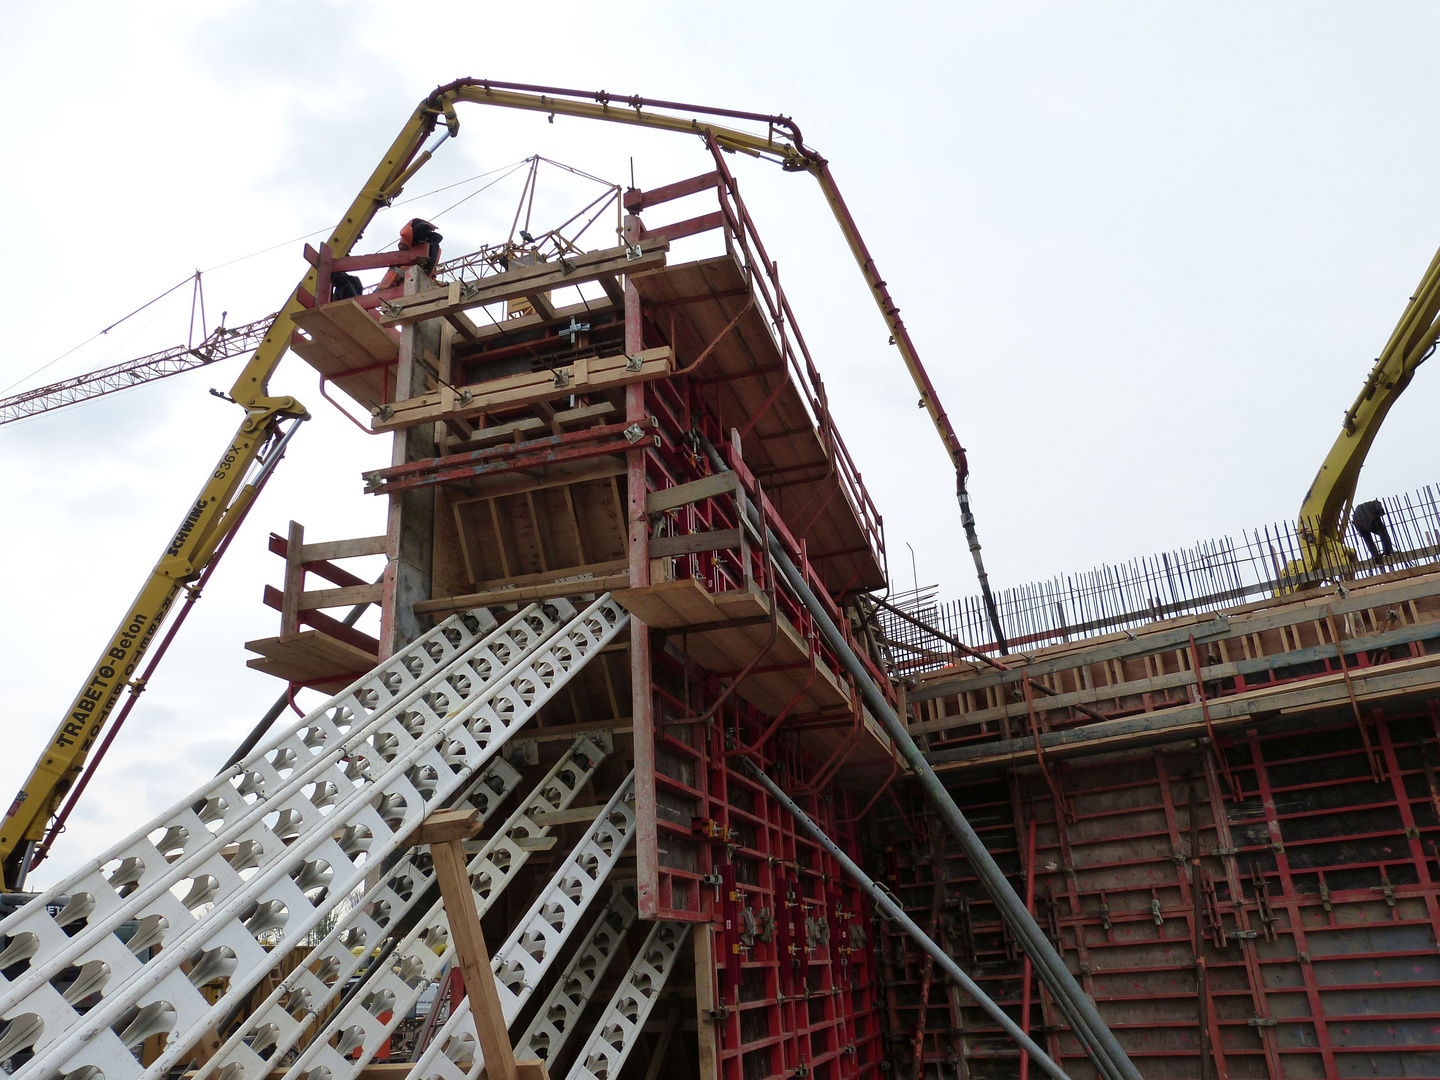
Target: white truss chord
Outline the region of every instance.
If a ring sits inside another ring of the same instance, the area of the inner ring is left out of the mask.
[[[491,960],[505,1024],[513,1023],[527,1000],[539,986],[568,938],[574,933],[636,831],[633,772],[616,791],[579,844],[558,867],[554,875]],[[468,996],[462,1000],[409,1073],[414,1078],[450,1080],[474,1080],[483,1068]],[[333,1072],[331,1079],[310,1074],[305,1080],[352,1080],[359,1066],[344,1073]],[[291,1072],[285,1080],[298,1080]]]
[[[326,942],[272,994],[278,1014],[267,1017],[263,1008],[226,1042],[195,1079],[204,1080],[213,1073],[223,1080],[253,1080],[264,1075],[295,1046],[311,1015],[323,1014],[363,962],[353,955],[339,926]],[[325,1044],[343,1031],[347,1041],[363,1031],[366,1045],[379,1048],[432,982],[439,980],[452,954],[444,906],[437,898],[399,942],[383,970],[367,974],[364,991],[329,1018],[298,1061],[308,1070],[324,1053]],[[544,835],[548,830],[534,824],[533,814],[568,808],[612,748],[608,734],[579,737],[540,781],[526,801],[499,827],[467,865],[482,916],[532,854],[519,841]],[[290,1001],[290,994],[302,994],[303,1010]],[[378,1018],[387,1011],[393,1014],[387,1022]],[[427,869],[427,880],[433,880],[433,871]],[[375,1007],[389,1002],[389,1009]]]
[[[565,601],[527,607],[498,626],[486,611],[452,617],[151,824],[0,924],[0,933],[28,959],[28,968],[11,982],[0,979],[0,1041],[34,1054],[16,1073],[25,1079],[120,1080],[163,1075],[344,898],[363,885],[366,874],[395,851],[431,810],[447,804],[498,752],[515,730],[625,624],[624,612],[604,597],[579,614]],[[392,916],[372,904],[369,924],[355,924],[349,946],[372,949]],[[166,1049],[146,1071],[131,1051],[145,1037],[167,1033]],[[102,1000],[82,1014],[74,1009],[83,997],[59,976],[72,967],[80,969],[85,994]],[[113,931],[132,919],[141,927],[127,946]],[[406,898],[393,890],[377,898],[396,911]],[[45,907],[63,895],[70,900],[52,917]],[[201,991],[218,980],[221,989],[214,1003]]]
[[[290,973],[198,1072],[198,1079],[219,1071],[227,1080],[266,1074],[269,1060],[283,1057],[303,1035],[315,1015],[324,1013],[345,989],[349,981],[374,954],[374,950],[356,952],[350,943],[360,940],[371,942],[383,940],[387,929],[403,921],[435,880],[433,866],[426,848],[408,848],[388,874],[344,914],[300,966]],[[484,818],[491,817],[521,779],[519,772],[502,759],[497,759],[452,808],[478,810]]]
[[[539,1058],[549,1063],[556,1059],[613,960],[618,946],[637,917],[636,907],[618,888],[590,930],[522,1036],[513,1042],[517,1058]]]
[[[619,1073],[662,992],[690,929],[689,923],[659,922],[654,927],[619,985],[568,1075],[566,1080],[613,1080]]]

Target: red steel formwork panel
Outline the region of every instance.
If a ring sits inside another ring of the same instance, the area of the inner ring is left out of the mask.
[[[653,690],[657,730],[654,778],[659,840],[656,857],[662,918],[702,918],[712,930],[710,985],[716,1075],[731,1080],[813,1075],[831,1080],[874,1075],[880,1064],[880,1038],[869,937],[869,904],[819,845],[797,831],[794,820],[745,774],[737,756],[726,756],[727,720],[752,737],[766,720],[744,708],[725,710],[704,724],[688,723],[706,686],[675,657],[656,654]],[[818,763],[787,734],[750,755],[787,788],[838,843],[854,851],[851,801],[844,793],[804,790]]]
[[[711,929],[708,939],[697,934],[697,994],[709,993],[711,1030],[700,1032],[702,1073],[737,1080],[812,1075],[840,1080],[872,1075],[880,1066],[880,1034],[868,937],[868,903],[818,845],[797,831],[794,821],[749,778],[730,748],[758,743],[748,756],[784,779],[828,833],[855,852],[849,799],[843,792],[799,791],[826,766],[801,746],[802,734],[755,709],[726,688],[742,671],[706,671],[687,660],[685,636],[644,629],[643,647],[633,649],[638,814],[637,857],[643,913],[648,917],[696,922]],[[670,437],[675,431],[698,430],[719,442],[715,421],[685,387],[661,382],[633,392],[647,415],[658,418],[659,439],[631,452],[650,492],[703,476],[699,460]],[[733,591],[749,578],[760,589],[772,588],[760,550],[698,551],[681,560],[677,573],[701,578],[709,592]],[[724,531],[736,526],[735,507],[721,498],[709,498],[684,508],[683,534]],[[794,599],[775,590],[776,606],[803,632],[809,620]],[[808,632],[814,663],[837,667]]]
[[[1348,709],[1271,722],[1219,740],[1218,757],[1193,742],[1085,764],[1051,766],[1053,787],[1029,775],[946,782],[1018,887],[1023,889],[1027,858],[1036,875],[1037,916],[1146,1078],[1412,1077],[1440,1075],[1440,902],[1437,898],[1440,790],[1435,778],[1440,715],[1435,702],[1413,699],[1368,712],[1369,737],[1383,764],[1377,781],[1363,737]],[[1021,960],[964,862],[933,837],[919,805],[912,805],[909,836],[899,818],[876,823],[868,848],[872,869],[883,872],[917,921],[935,918],[952,951],[986,989],[1019,1019],[1024,992]],[[879,948],[890,1057],[906,1075],[915,1075],[914,1036],[919,1030],[924,1075],[995,1078],[1020,1075],[1019,1054],[963,996],[957,1001],[924,986],[919,957],[898,933],[881,932]],[[1095,1075],[1034,979],[1031,1030],[1075,1078]],[[1037,820],[1034,854],[1028,852],[1028,821]],[[1222,759],[1238,789],[1232,794],[1222,776]]]
[[[699,1074],[734,1080],[811,1076],[834,1080],[875,1076],[882,1064],[867,902],[831,859],[745,774],[741,752],[780,780],[836,841],[856,855],[852,799],[829,785],[862,723],[858,709],[814,709],[815,687],[824,685],[835,698],[845,696],[840,664],[820,642],[809,614],[772,574],[763,535],[747,534],[743,505],[755,506],[821,595],[830,595],[822,574],[848,579],[811,566],[801,526],[823,537],[821,510],[870,506],[831,423],[807,355],[792,342],[793,316],[764,289],[774,267],[752,255],[753,225],[721,186],[722,213],[705,224],[725,230],[727,248],[758,302],[700,292],[659,303],[642,299],[633,282],[626,287],[626,349],[669,343],[689,373],[629,388],[626,421],[641,423],[646,436],[627,455],[631,585],[691,581],[706,596],[762,600],[768,615],[656,629],[634,616],[631,648],[637,799],[637,872],[641,916],[694,922]],[[750,471],[740,445],[765,439],[766,410],[783,407],[818,424],[809,435],[783,424],[782,442],[810,440],[832,463],[777,474],[774,448],[764,483]],[[764,648],[733,657],[717,656],[713,643],[703,666],[693,654],[699,635],[764,624],[782,616],[804,655],[778,661]],[[652,513],[649,497],[716,476],[703,444],[717,447],[739,482]],[[800,686],[790,703],[763,712],[753,701],[754,682],[781,676]],[[681,332],[696,306],[714,304],[715,335],[693,352]],[[748,380],[765,389],[756,407],[737,415],[735,387]],[[857,512],[853,528],[867,559],[879,522]],[[773,322],[742,322],[761,307],[780,314]],[[758,362],[756,347],[773,349],[779,365]],[[638,240],[644,227],[630,217],[628,239]],[[714,190],[724,168],[696,190]],[[705,278],[726,270],[708,263]]]

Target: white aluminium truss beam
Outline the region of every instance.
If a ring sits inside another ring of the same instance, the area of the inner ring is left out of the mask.
[[[326,1051],[328,1042],[352,1044],[359,1038],[363,1059],[371,1058],[454,957],[444,905],[438,898],[398,943],[386,968],[367,979],[363,993],[340,1008],[310,1041],[296,1068],[336,1070]],[[612,748],[608,736],[579,737],[539,783],[528,798],[483,845],[466,866],[482,917],[532,854],[521,842],[545,835],[549,829],[535,824],[534,815],[568,808]],[[237,1032],[195,1079],[204,1080],[214,1072],[218,1080],[253,1080],[264,1075],[296,1042],[307,1017],[286,1000],[282,1006],[278,1002],[287,985],[310,991],[314,1000],[306,1004],[313,1014],[322,1013],[358,967],[361,959],[351,956],[343,934],[332,934],[336,941],[320,948],[276,990],[277,1008],[291,1018],[289,1025],[278,1015],[267,1020],[259,1014]],[[339,967],[340,973],[321,1000],[317,972]],[[270,1040],[265,1023],[276,1023],[291,1036]]]
[[[446,804],[498,751],[519,726],[620,630],[627,617],[606,595],[579,613],[565,601],[527,607],[497,626],[488,612],[452,617],[130,838],[0,924],[0,932],[23,951],[30,967],[13,981],[0,980],[0,1042],[10,1054],[29,1047],[34,1056],[16,1071],[23,1080],[60,1076],[75,1080],[132,1080],[163,1075],[346,896],[362,883],[369,868],[392,853],[432,809]],[[81,1015],[77,990],[62,993],[58,976],[72,965],[81,968],[86,994],[101,994],[100,1002]],[[147,1070],[141,1068],[131,1048],[160,1032],[170,1035],[165,1050]],[[137,955],[114,935],[116,927],[133,919],[141,925]],[[45,907],[63,894],[71,897],[66,909],[51,917]],[[212,1004],[201,989],[219,979],[223,990]],[[257,939],[278,936],[280,945],[268,950]]]
[[[658,922],[654,926],[611,999],[567,1076],[567,1080],[611,1080],[618,1076],[626,1059],[636,1046],[640,1034],[662,992],[690,929],[689,923]]]
[[[549,1063],[555,1061],[614,958],[618,947],[638,915],[635,905],[617,888],[610,901],[595,922],[524,1033],[514,1043],[516,1058],[539,1058]]]
[[[268,1060],[283,1056],[344,991],[349,981],[374,954],[376,949],[354,951],[351,941],[377,942],[383,940],[389,927],[404,919],[435,879],[433,865],[424,849],[410,848],[404,852],[397,864],[348,911],[338,917],[334,926],[312,953],[276,987],[197,1073],[197,1080],[215,1073],[227,1080],[261,1076],[269,1071]],[[517,769],[498,758],[463,798],[451,805],[453,809],[478,810],[485,817],[491,816],[521,779]]]
[[[578,929],[584,915],[634,835],[636,829],[634,772],[620,785],[580,842],[558,866],[553,876],[491,960],[505,1024],[513,1023],[528,999],[537,989],[569,937]],[[474,1080],[484,1068],[467,997],[461,1002],[409,1072],[412,1080]],[[333,1071],[329,1078],[310,1073],[305,1080],[355,1080],[360,1065],[353,1063],[345,1072]],[[299,1080],[298,1065],[284,1080]]]

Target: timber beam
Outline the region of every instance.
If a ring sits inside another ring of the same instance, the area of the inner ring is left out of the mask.
[[[378,432],[407,428],[420,424],[467,418],[494,411],[531,405],[559,396],[594,393],[669,376],[674,369],[672,348],[664,346],[633,353],[575,359],[570,365],[502,377],[457,389],[449,387],[396,402],[382,409],[372,422],[372,430]]]
[[[542,293],[620,274],[629,274],[663,267],[670,242],[663,237],[645,238],[633,249],[624,246],[580,254],[557,261],[519,267],[504,273],[468,282],[456,281],[399,298],[382,308],[381,324],[385,326],[401,326],[429,319],[447,318],[473,308],[513,300],[527,299]]]

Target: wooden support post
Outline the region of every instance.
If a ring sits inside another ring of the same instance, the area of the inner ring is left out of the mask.
[[[489,1080],[549,1080],[543,1062],[537,1060],[517,1061],[509,1037],[466,866],[463,841],[474,834],[480,826],[478,811],[441,811],[431,815],[416,832],[415,843],[429,845],[438,882],[478,1038]]]
[[[655,742],[650,633],[646,622],[632,615],[630,623],[633,745],[636,805],[637,908],[642,919],[657,919],[660,909],[655,759]],[[626,453],[627,547],[631,588],[640,588],[650,584],[646,451],[643,441]],[[632,280],[627,276],[624,287],[624,343],[626,353],[639,352],[645,346],[640,295]],[[626,387],[626,422],[645,423],[647,416],[644,384],[635,383]],[[624,220],[626,244],[639,244],[643,228],[638,218],[628,214]]]
[[[289,524],[287,542],[282,604],[281,637],[292,636],[298,633],[299,625],[300,596],[303,591],[305,572],[303,566],[303,526],[292,520]]]
[[[387,553],[389,560],[383,579],[384,591],[381,614],[380,657],[387,658],[429,629],[431,619],[415,612],[415,602],[431,599],[435,497],[433,488],[421,488],[390,494],[387,523]],[[407,327],[401,337],[396,375],[396,399],[408,399],[425,393],[426,353],[436,362],[441,348],[439,323],[432,321]],[[391,465],[395,466],[437,456],[433,424],[422,424],[395,432]],[[412,296],[432,283],[416,266],[406,270],[405,293]]]
[[[712,925],[702,924],[695,927],[691,938],[694,958],[697,1043],[699,1067],[699,1080],[716,1080],[719,1076],[719,1043],[717,1035],[717,1021],[714,1015],[717,1003],[715,994],[716,962]]]

